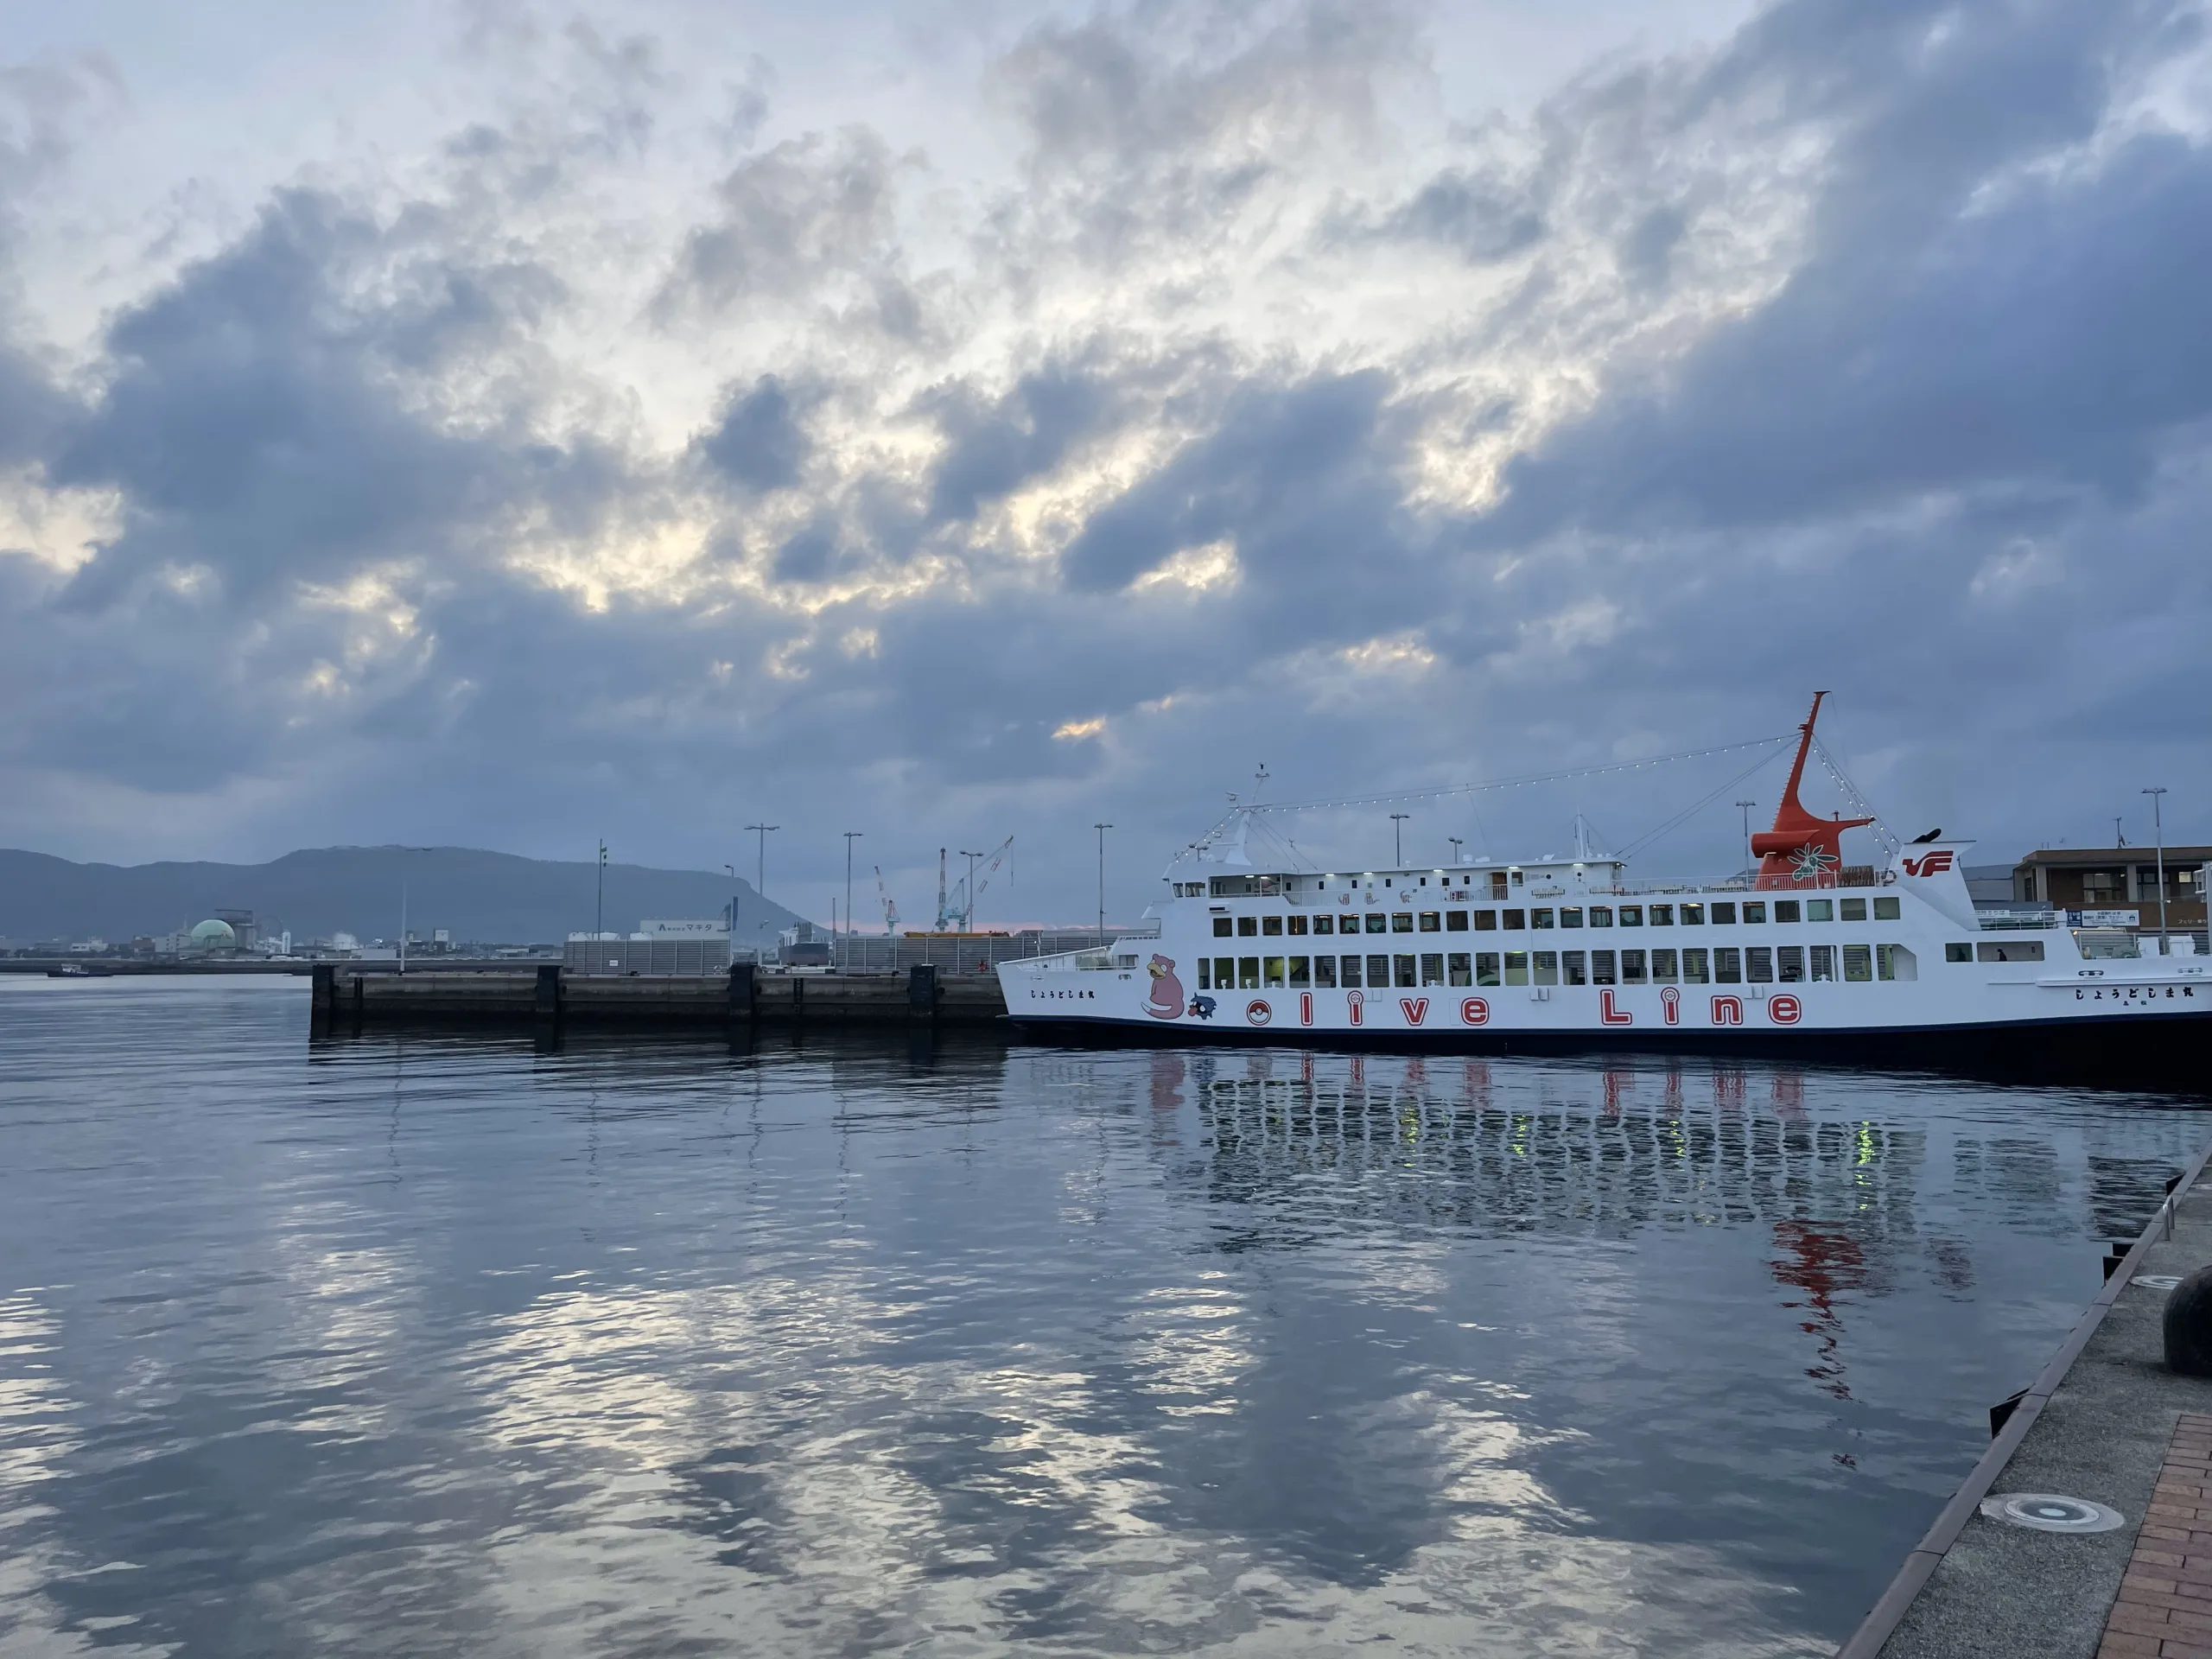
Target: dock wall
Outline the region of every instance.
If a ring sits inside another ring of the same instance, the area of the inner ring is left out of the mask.
[[[1006,1010],[995,975],[944,975],[920,966],[902,974],[764,974],[749,963],[706,976],[571,976],[557,964],[543,963],[529,971],[367,973],[323,964],[314,971],[314,1009],[317,1027],[325,1029],[420,1023],[700,1029],[766,1024],[990,1024]]]

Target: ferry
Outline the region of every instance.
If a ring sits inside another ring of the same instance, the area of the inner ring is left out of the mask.
[[[1815,698],[1772,827],[1751,837],[1749,874],[1711,884],[1632,883],[1624,861],[1579,845],[1573,856],[1345,873],[1253,866],[1247,832],[1259,807],[1241,807],[1169,867],[1172,897],[1147,913],[1159,931],[1094,949],[998,964],[1009,1020],[1038,1034],[1089,1042],[1259,1040],[1474,1053],[1692,1049],[1872,1063],[1969,1064],[2121,1079],[2156,1075],[2201,1087],[2212,1019],[2212,958],[2194,953],[2193,939],[2070,925],[2064,912],[1978,915],[1961,866],[1973,841],[1930,835],[1878,849],[1875,861],[1847,863],[1843,836],[1877,820],[1811,814],[1799,798],[1823,693]]]

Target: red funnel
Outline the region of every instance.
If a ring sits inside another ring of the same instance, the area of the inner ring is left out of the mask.
[[[1821,703],[1827,693],[1816,692],[1809,716],[1801,728],[1801,742],[1771,830],[1752,836],[1749,850],[1760,860],[1754,885],[1761,889],[1832,886],[1841,863],[1840,832],[1873,823],[1872,817],[1824,819],[1812,815],[1801,804],[1798,790]]]

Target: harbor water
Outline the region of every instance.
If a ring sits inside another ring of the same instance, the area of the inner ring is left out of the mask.
[[[385,1032],[311,1042],[303,982],[0,979],[0,1655],[1139,1654],[1820,1655],[1848,1632],[1987,1441],[1987,1408],[2031,1379],[2099,1286],[2103,1241],[2137,1231],[2212,1125],[2186,1101],[1770,1065],[1448,1059],[1259,1051],[1080,1052],[956,1037],[588,1041]]]

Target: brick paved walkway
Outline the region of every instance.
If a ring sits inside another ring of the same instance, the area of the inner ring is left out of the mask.
[[[2212,1659],[2212,1414],[2183,1414],[2177,1427],[2099,1650],[2099,1659]]]

